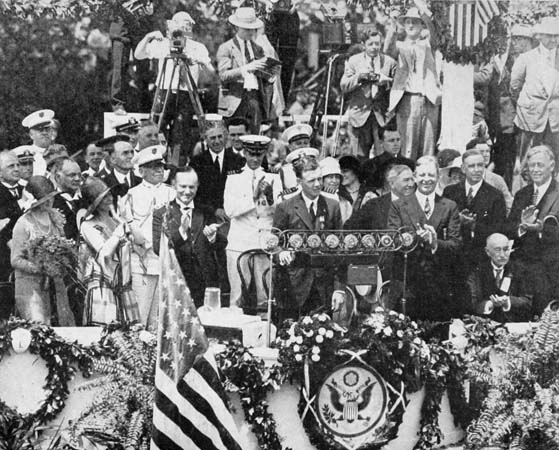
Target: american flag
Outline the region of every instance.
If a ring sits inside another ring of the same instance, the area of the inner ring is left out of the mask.
[[[498,0],[451,0],[449,7],[449,20],[451,28],[451,32],[454,37],[457,46],[461,48],[473,46],[483,41],[487,36],[488,24],[493,17],[500,14],[499,8],[497,4]]]
[[[155,403],[153,413],[153,420],[151,450],[241,450],[236,425],[226,403],[224,389],[219,377],[214,357],[209,348],[206,336],[174,252],[168,245],[168,240],[163,232],[160,249],[160,293],[158,343],[158,359],[155,378]]]

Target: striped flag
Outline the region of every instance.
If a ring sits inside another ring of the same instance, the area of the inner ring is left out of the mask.
[[[496,0],[454,0],[450,3],[449,10],[449,21],[456,45],[460,48],[469,47],[476,45],[484,40],[487,36],[488,28],[488,24],[493,17],[500,14],[499,8]]]
[[[155,403],[153,413],[153,420],[151,450],[241,450],[236,425],[226,403],[224,389],[219,377],[214,357],[209,349],[206,336],[174,252],[168,245],[168,240],[163,232],[160,247],[160,293],[158,343],[158,358],[155,377]]]

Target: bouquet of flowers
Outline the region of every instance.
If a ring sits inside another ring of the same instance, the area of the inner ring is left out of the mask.
[[[61,278],[73,274],[78,266],[78,254],[75,241],[56,235],[43,236],[30,240],[25,247],[26,259],[32,262],[36,267],[39,273],[52,278]]]

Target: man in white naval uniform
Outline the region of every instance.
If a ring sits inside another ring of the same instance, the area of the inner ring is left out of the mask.
[[[120,215],[128,222],[133,238],[133,250],[131,259],[132,281],[132,288],[135,293],[142,323],[150,329],[157,329],[159,295],[158,294],[159,260],[152,247],[152,225],[153,211],[163,206],[175,198],[176,194],[174,189],[163,183],[164,171],[163,146],[155,145],[141,150],[135,159],[143,179],[142,183],[130,189],[119,203]]]
[[[281,183],[279,175],[265,172],[261,165],[270,141],[269,137],[254,135],[245,135],[240,138],[243,143],[246,164],[242,169],[227,177],[224,194],[224,209],[231,222],[226,250],[227,256],[227,267],[230,286],[230,306],[240,306],[242,292],[241,281],[237,268],[237,261],[240,254],[247,250],[260,248],[259,235],[259,230],[269,230],[272,225],[274,212],[281,193]],[[253,275],[257,293],[257,307],[263,307],[266,302],[266,293],[263,287],[262,274],[269,265],[267,255],[259,255],[255,257],[252,274],[246,264],[242,268],[245,280],[249,283]]]
[[[51,131],[52,131],[52,120],[55,113],[49,109],[45,109],[43,110],[35,111],[24,118],[22,122],[23,126],[29,129],[29,135],[32,141],[31,147],[34,155],[33,175],[40,175],[45,176],[47,169],[43,155],[48,146],[53,143]]]

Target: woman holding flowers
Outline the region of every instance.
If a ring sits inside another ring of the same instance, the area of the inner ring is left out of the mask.
[[[108,187],[100,180],[94,177],[88,177],[81,188],[83,200],[88,210],[79,211],[78,216],[83,219],[80,225],[80,234],[83,241],[80,250],[82,273],[83,280],[87,287],[84,323],[88,325],[95,324],[108,324],[114,321],[123,322],[134,322],[140,320],[138,307],[131,285],[130,250],[130,242],[128,238],[128,227],[117,215],[114,209],[112,196]]]
[[[70,271],[75,260],[75,250],[73,241],[65,240],[63,230],[65,219],[59,211],[52,208],[56,191],[51,181],[42,176],[32,176],[28,181],[25,191],[33,200],[28,209],[19,219],[14,227],[11,248],[11,264],[15,272],[15,291],[16,309],[23,319],[40,322],[54,326],[75,326],[75,321],[69,303],[63,277]]]

